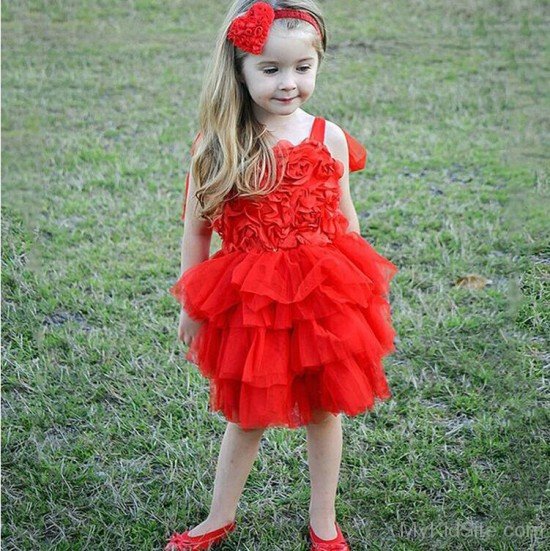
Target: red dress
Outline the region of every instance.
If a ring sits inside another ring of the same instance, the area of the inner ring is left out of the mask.
[[[193,340],[186,355],[210,381],[210,411],[220,411],[227,419],[246,429],[273,426],[295,428],[312,422],[312,414],[317,410],[354,416],[374,407],[376,398],[383,400],[391,397],[381,359],[395,350],[388,298],[390,280],[398,270],[394,264],[379,254],[357,231],[347,232],[348,221],[339,209],[340,193],[339,180],[343,174],[343,164],[332,157],[324,142],[325,119],[316,116],[310,136],[296,145],[282,139],[274,146],[279,168],[286,176],[274,191],[260,198],[236,197],[226,202],[212,228],[221,236],[222,248],[205,261],[184,272],[169,290],[193,319],[203,322]],[[345,131],[350,156],[350,172],[364,168],[368,151]]]

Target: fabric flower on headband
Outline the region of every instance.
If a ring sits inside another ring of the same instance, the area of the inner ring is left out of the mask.
[[[264,2],[258,2],[251,7],[246,13],[234,19],[229,28],[227,38],[233,42],[237,47],[241,49],[257,55],[261,54],[266,41],[272,23],[274,19],[274,11],[271,5]]]
[[[261,54],[266,43],[270,28],[274,19],[285,18],[295,18],[307,21],[314,26],[319,34],[321,34],[317,21],[310,14],[300,10],[290,9],[280,9],[274,10],[272,6],[266,2],[257,2],[251,6],[248,11],[234,19],[229,27],[227,38],[233,42],[236,47],[255,55]]]

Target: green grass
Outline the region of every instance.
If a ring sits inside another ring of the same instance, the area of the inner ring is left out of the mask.
[[[7,550],[160,550],[170,532],[200,522],[207,513],[224,419],[208,412],[208,385],[184,359],[185,346],[176,339],[178,306],[167,291],[179,273],[180,209],[203,68],[226,1],[51,2],[3,2],[2,205],[3,432],[3,542]],[[384,361],[394,398],[367,415],[344,419],[344,449],[336,515],[354,550],[548,549],[548,418],[547,409],[549,236],[548,231],[548,108],[547,7],[541,1],[395,2],[322,2],[329,27],[330,50],[307,110],[336,122],[365,144],[370,155],[366,170],[352,175],[352,193],[365,238],[399,267],[391,293],[397,352]],[[239,506],[240,528],[222,548],[244,550],[307,549],[308,472],[304,430],[268,429]],[[471,272],[487,277],[492,283],[479,291],[455,287],[454,281]]]

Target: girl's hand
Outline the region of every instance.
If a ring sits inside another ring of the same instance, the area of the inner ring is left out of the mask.
[[[191,318],[183,308],[182,308],[180,312],[179,326],[178,331],[178,336],[179,340],[183,341],[188,346],[191,344],[192,340],[198,331],[203,322],[198,322]]]

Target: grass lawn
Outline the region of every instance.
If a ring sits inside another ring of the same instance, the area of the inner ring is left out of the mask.
[[[184,361],[185,345],[177,340],[178,305],[167,291],[179,274],[182,223],[179,216],[204,67],[227,1],[4,1],[2,7],[3,84],[2,89],[2,354],[2,538],[6,550],[161,550],[170,532],[200,523],[207,515],[224,418],[208,411],[208,385],[194,366]],[[368,414],[344,419],[344,446],[336,515],[354,550],[485,550],[548,549],[548,395],[549,333],[548,130],[548,7],[541,0],[401,1],[321,1],[329,29],[329,49],[314,95],[304,109],[338,123],[369,149],[367,169],[351,175],[352,193],[364,237],[400,268],[390,294],[398,351],[384,361],[393,397]],[[309,485],[305,431],[277,428],[267,430],[239,506],[237,529],[221,550],[307,550]],[[480,288],[459,287],[455,282],[472,273],[490,281]],[[212,253],[221,245],[214,235]]]

